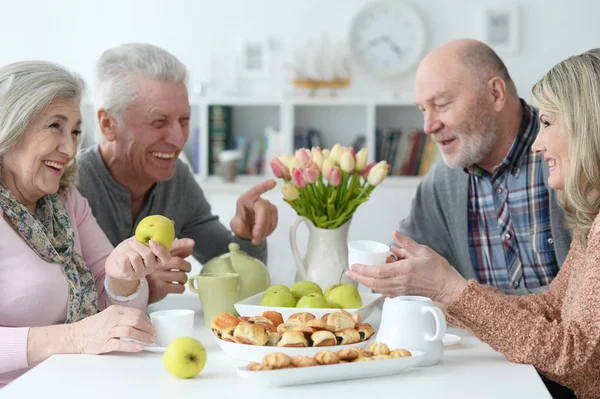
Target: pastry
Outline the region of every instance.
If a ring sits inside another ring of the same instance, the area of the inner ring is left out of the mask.
[[[291,364],[296,367],[307,367],[319,365],[315,359],[307,356],[295,356],[290,358],[291,360]]]
[[[281,313],[274,311],[267,311],[263,312],[262,316],[270,320],[273,324],[276,327],[283,323],[283,319]]]
[[[367,323],[363,323],[365,324],[361,324],[357,325],[356,329],[358,332],[360,336],[361,341],[365,341],[369,339],[374,333],[374,332],[371,325]]]
[[[333,332],[336,331],[334,327],[327,324],[326,321],[319,319],[312,319],[314,320],[310,320],[305,324],[308,326],[313,328],[317,331],[325,330]]]
[[[327,322],[328,317],[330,314],[331,313],[327,313],[325,314],[321,317],[321,321],[322,320],[326,322]]]
[[[287,331],[282,334],[280,342],[276,345],[279,347],[309,347],[308,341],[302,332],[298,331]]]
[[[356,313],[352,315],[352,319],[354,320],[355,324],[355,326],[359,326],[357,325],[361,324],[362,319],[360,315],[361,314]]]
[[[251,318],[247,316],[241,316],[238,318],[240,322],[243,321],[247,321]]]
[[[363,348],[359,347],[352,347],[347,350],[353,351],[357,353],[359,357],[370,357],[370,353],[364,350]]]
[[[283,323],[277,326],[277,332],[281,335],[283,335],[284,332],[293,330],[296,326],[296,324],[288,323]]]
[[[221,338],[224,329],[228,328],[235,327],[240,323],[237,317],[230,313],[223,312],[214,317],[211,322],[211,327],[214,334],[219,338]]]
[[[261,316],[257,316],[249,318],[248,322],[256,324],[261,324],[270,332],[275,332],[276,330],[275,326],[271,320],[265,317]]]
[[[408,350],[402,349],[397,349],[392,351],[391,351],[389,355],[393,358],[410,357],[411,355],[411,354]]]
[[[271,370],[271,368],[262,364],[258,363],[251,363],[249,364],[248,365],[248,369],[252,371],[256,371]]]
[[[308,337],[317,330],[315,328],[311,327],[306,324],[296,324],[292,329],[292,331],[299,331],[303,333]]]
[[[335,337],[336,335],[338,345],[345,345],[354,344],[360,342],[360,336],[358,332],[353,328],[346,328],[335,332]]]
[[[336,364],[340,361],[339,357],[336,353],[329,351],[323,351],[316,354],[315,354],[314,358],[317,362],[317,363],[321,365]]]
[[[281,338],[281,336],[279,333],[275,332],[269,332],[269,339],[267,343],[267,346],[277,346],[277,345]]]
[[[336,346],[336,335],[329,331],[317,331],[311,334],[312,345],[313,347],[326,346]]]
[[[260,324],[255,324],[247,322],[240,322],[236,327],[234,331],[234,338],[235,342],[239,343],[259,346],[263,346],[267,343],[269,339],[269,335],[264,326]]]
[[[387,345],[383,343],[377,342],[369,345],[368,350],[372,355],[389,355],[390,351]]]
[[[289,324],[290,322],[294,323],[298,322],[303,324],[311,320],[315,319],[315,317],[313,314],[305,312],[301,312],[299,313],[295,313],[290,316],[287,321]]]
[[[224,329],[221,336],[221,339],[228,342],[235,342],[234,335],[233,336],[236,327],[230,327],[225,329]]]
[[[265,356],[263,360],[263,365],[270,367],[273,369],[280,369],[289,367],[291,364],[290,358],[287,354],[276,352],[277,353],[272,353]]]
[[[372,361],[373,359],[371,357],[361,356],[357,358],[352,362],[359,362],[368,361]]]
[[[393,358],[389,355],[385,355],[381,354],[383,355],[376,355],[371,357],[371,359],[376,360],[380,360],[391,359]]]
[[[334,327],[335,331],[339,331],[348,328],[355,328],[355,323],[350,314],[346,312],[337,312],[329,314],[326,323]]]
[[[359,352],[351,349],[345,349],[343,350],[337,352],[337,353],[341,361],[351,361],[357,359],[359,356]]]

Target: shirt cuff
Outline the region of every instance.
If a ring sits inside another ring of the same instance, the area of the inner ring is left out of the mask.
[[[146,281],[146,280],[145,276],[144,278],[140,279],[138,286],[135,292],[127,297],[123,296],[116,295],[109,289],[108,282],[108,278],[104,278],[104,287],[108,295],[114,300],[120,302],[128,302],[133,300],[138,297]]]

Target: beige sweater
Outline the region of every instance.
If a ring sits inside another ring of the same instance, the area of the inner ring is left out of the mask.
[[[485,289],[474,281],[469,281],[468,288],[445,310],[449,322],[469,329],[481,340],[506,356],[509,361],[530,364],[553,380],[572,389],[579,398],[600,398],[600,216],[596,216],[590,232],[587,247],[582,246],[577,239],[573,240],[567,259],[547,292],[519,297],[500,294]]]

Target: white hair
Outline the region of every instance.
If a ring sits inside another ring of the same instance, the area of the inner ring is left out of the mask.
[[[102,108],[117,118],[122,120],[124,110],[135,100],[138,87],[138,78],[142,77],[176,83],[186,83],[188,75],[187,69],[181,61],[164,49],[150,44],[136,43],[128,43],[106,50],[100,57],[96,65],[96,96],[95,103],[96,109]]]
[[[56,98],[74,99],[81,104],[85,91],[85,83],[80,76],[57,64],[44,61],[24,61],[10,64],[0,68],[0,180],[2,177],[1,158],[22,139],[33,120]],[[61,187],[65,187],[71,182],[77,171],[77,166],[75,162],[66,168],[66,170],[61,179]]]

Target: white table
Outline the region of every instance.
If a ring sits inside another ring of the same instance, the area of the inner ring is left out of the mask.
[[[175,378],[166,371],[162,363],[162,354],[144,352],[135,354],[77,355],[55,355],[0,390],[0,399],[19,398],[75,398],[79,399],[138,398],[144,399],[155,398],[195,399],[208,398],[227,399],[272,398],[297,399],[316,398],[335,398],[343,395],[344,399],[385,397],[394,398],[508,398],[547,399],[551,397],[532,366],[509,363],[504,357],[465,331],[452,328],[448,332],[462,336],[462,340],[458,345],[446,348],[443,359],[438,365],[424,368],[415,368],[393,376],[300,386],[272,388],[242,379],[236,375],[235,369],[244,363],[226,357],[218,346],[210,330],[204,327],[204,322],[197,298],[185,295],[171,297],[158,305],[153,305],[149,310],[168,308],[190,308],[196,310],[195,335],[206,347],[208,354],[207,364],[199,376],[193,379],[185,380]],[[368,320],[373,324],[378,323],[379,313]]]

